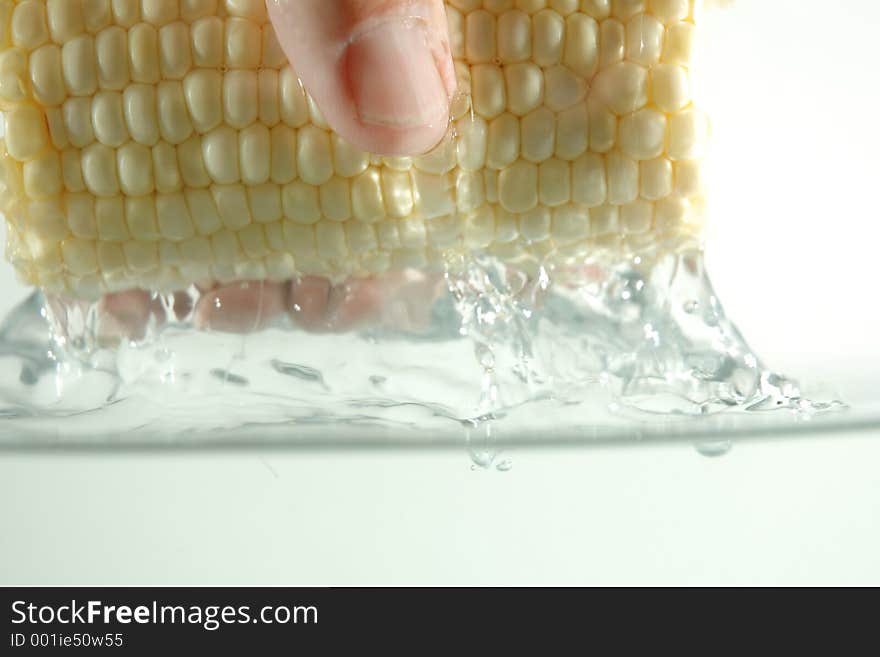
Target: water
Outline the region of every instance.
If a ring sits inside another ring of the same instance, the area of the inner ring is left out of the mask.
[[[175,295],[152,295],[152,316],[137,339],[121,339],[109,333],[100,306],[33,296],[11,314],[0,329],[0,416],[5,417],[1,439],[14,442],[161,444],[195,445],[260,441],[282,444],[427,444],[464,442],[478,468],[509,471],[513,464],[503,447],[509,443],[605,440],[617,436],[636,438],[709,433],[696,447],[701,454],[720,455],[730,448],[729,440],[712,438],[749,417],[763,417],[762,424],[799,423],[844,407],[842,403],[807,401],[794,381],[768,370],[725,314],[706,273],[703,253],[696,247],[617,260],[588,260],[571,267],[516,269],[488,256],[451,254],[433,284],[428,274],[409,272],[410,281],[420,281],[421,310],[398,288],[381,299],[383,308],[368,322],[345,331],[304,330],[286,315],[267,323],[256,317],[260,331],[246,335],[194,329],[194,312],[202,295],[196,287]]]

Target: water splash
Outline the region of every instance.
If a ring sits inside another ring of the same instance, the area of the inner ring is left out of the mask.
[[[37,293],[10,315],[0,330],[0,414],[17,434],[76,440],[109,433],[130,441],[149,432],[188,442],[265,430],[282,441],[409,437],[413,440],[465,440],[478,468],[510,469],[501,445],[511,437],[529,435],[534,442],[570,433],[587,439],[621,433],[636,437],[710,420],[723,430],[726,416],[785,415],[792,421],[807,421],[819,414],[844,408],[841,403],[805,400],[796,383],[766,368],[725,314],[707,276],[702,252],[696,248],[617,260],[590,259],[570,267],[512,267],[486,255],[449,255],[444,271],[445,286],[431,302],[424,325],[379,323],[336,334],[304,330],[285,317],[247,336],[195,329],[192,314],[200,292],[195,288],[173,295],[153,295],[154,313],[139,339],[108,339],[98,305],[44,299]]]

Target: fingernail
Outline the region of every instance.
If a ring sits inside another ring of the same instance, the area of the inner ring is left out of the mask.
[[[429,44],[424,20],[393,18],[374,25],[357,35],[347,48],[347,67],[352,94],[361,122],[395,128],[409,128],[432,125],[448,118],[449,101]]]

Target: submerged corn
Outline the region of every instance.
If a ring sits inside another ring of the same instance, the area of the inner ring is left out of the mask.
[[[87,298],[129,288],[179,290],[191,284],[248,279],[284,280],[300,274],[359,276],[440,263],[448,250],[485,250],[505,260],[546,261],[698,234],[701,221],[700,157],[706,141],[707,120],[691,103],[690,73],[696,0],[446,0],[459,86],[446,139],[428,154],[417,157],[381,157],[360,151],[331,131],[284,57],[260,0],[0,0],[0,104],[6,119],[0,206],[8,222],[8,255],[24,280],[52,292]]]

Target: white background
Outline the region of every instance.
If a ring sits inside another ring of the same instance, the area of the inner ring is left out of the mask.
[[[471,471],[465,452],[271,452],[132,454],[0,454],[0,583],[254,583],[275,584],[438,583],[880,583],[880,434],[865,433],[773,440],[755,436],[720,459],[704,459],[688,444],[516,452],[510,473]],[[880,137],[877,35],[880,28],[880,4],[871,0],[741,0],[715,22],[711,77],[702,84],[714,122],[713,218],[709,238],[710,265],[720,297],[753,345],[772,366],[808,381],[830,381],[856,406],[878,402],[875,371],[880,363],[875,276],[880,218]],[[9,267],[0,267],[0,311],[4,312],[26,292],[13,286]]]

